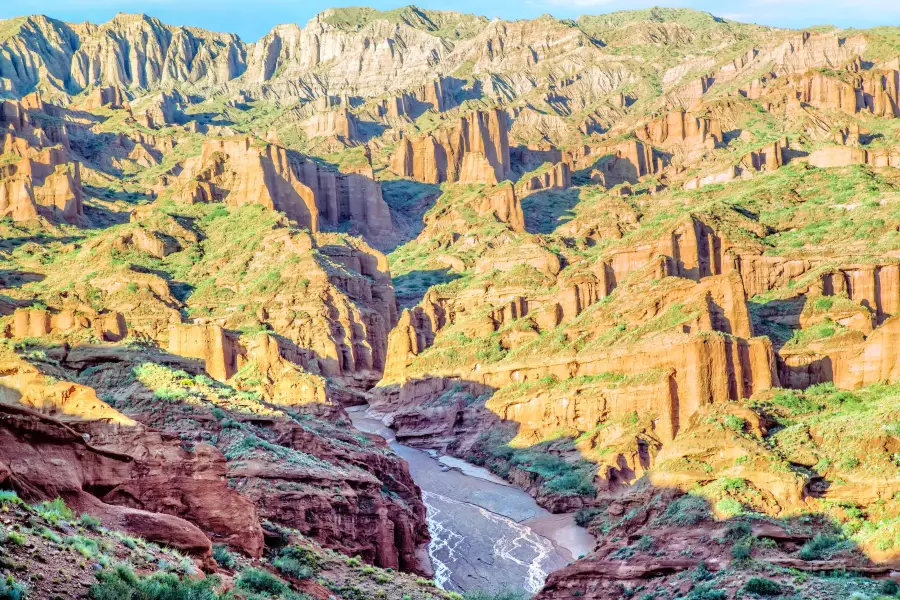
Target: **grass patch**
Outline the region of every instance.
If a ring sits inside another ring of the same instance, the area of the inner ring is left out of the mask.
[[[97,573],[98,582],[90,588],[90,597],[94,600],[215,600],[219,598],[214,588],[219,582],[218,578],[210,577],[201,579],[181,578],[172,573],[157,573],[147,576],[138,576],[127,565],[119,565],[115,568]]]

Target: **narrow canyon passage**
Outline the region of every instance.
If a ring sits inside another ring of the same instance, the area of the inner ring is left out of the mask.
[[[428,549],[436,583],[443,589],[462,592],[481,590],[523,589],[533,593],[539,591],[549,573],[565,566],[575,558],[587,553],[593,548],[594,538],[574,522],[573,515],[553,515],[537,505],[532,497],[480,468],[450,457],[441,457],[397,443],[392,432],[376,419],[366,416],[364,406],[348,410],[356,429],[384,437],[396,453],[408,462],[413,479],[420,486],[428,512],[428,524],[432,539]]]

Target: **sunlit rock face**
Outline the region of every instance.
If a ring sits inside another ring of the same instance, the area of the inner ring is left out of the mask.
[[[101,26],[27,17],[0,22],[0,397],[0,485],[33,502],[59,497],[105,526],[175,547],[240,591],[243,568],[253,565],[310,596],[416,597],[398,571],[428,576],[427,547],[440,584],[488,578],[484,564],[504,565],[504,580],[545,598],[702,597],[710,595],[877,596],[896,559],[898,319],[900,280],[898,229],[900,53],[894,29],[791,31],[734,22],[696,11],[657,8],[587,17],[510,21],[408,7],[387,13],[365,8],[327,10],[304,25],[279,25],[257,42],[123,13]],[[597,537],[597,546],[566,557],[557,526],[574,517]],[[10,553],[26,572],[53,537],[32,535]],[[470,472],[447,471],[419,449],[437,450],[450,465],[474,469],[501,499],[488,501]],[[409,455],[353,428],[363,411]],[[55,524],[15,503],[16,533],[24,513],[37,515],[28,531]],[[60,595],[45,572],[33,595]],[[861,574],[841,583],[820,574],[837,570]],[[300,556],[314,575],[281,567]],[[234,567],[220,546],[242,555]]]

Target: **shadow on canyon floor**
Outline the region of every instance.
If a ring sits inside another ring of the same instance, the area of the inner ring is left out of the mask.
[[[42,281],[47,278],[43,274],[27,271],[23,271],[11,269],[0,269],[0,288],[7,289],[14,288],[18,288],[28,284]]]
[[[580,202],[580,190],[576,188],[571,188],[566,190],[554,190],[540,191],[527,195],[521,200],[522,208],[524,214],[527,233],[544,234],[553,233],[556,229],[575,217],[574,209]]]
[[[418,305],[428,291],[434,286],[453,281],[462,277],[459,273],[451,271],[450,266],[442,269],[432,269],[412,271],[393,278],[396,297],[401,309],[408,308]]]
[[[435,204],[442,192],[440,186],[436,184],[428,184],[406,179],[382,180],[382,191],[383,197],[391,211],[395,228],[401,236],[394,242],[392,247],[384,247],[383,251],[388,252],[401,245],[416,238],[424,227],[424,216]]]

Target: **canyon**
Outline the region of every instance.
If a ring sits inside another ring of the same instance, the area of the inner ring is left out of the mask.
[[[0,21],[0,505],[0,584],[31,592],[102,598],[146,585],[208,586],[209,598],[436,599],[460,597],[612,598],[895,597],[900,562],[900,58],[895,28],[790,30],[742,23],[687,9],[657,8],[562,19],[505,20],[411,7],[327,9],[305,25],[279,24],[257,42],[126,13],[102,24],[73,24],[38,15]],[[79,589],[71,588],[34,559],[40,547]],[[78,572],[73,551],[90,562],[95,581]]]

